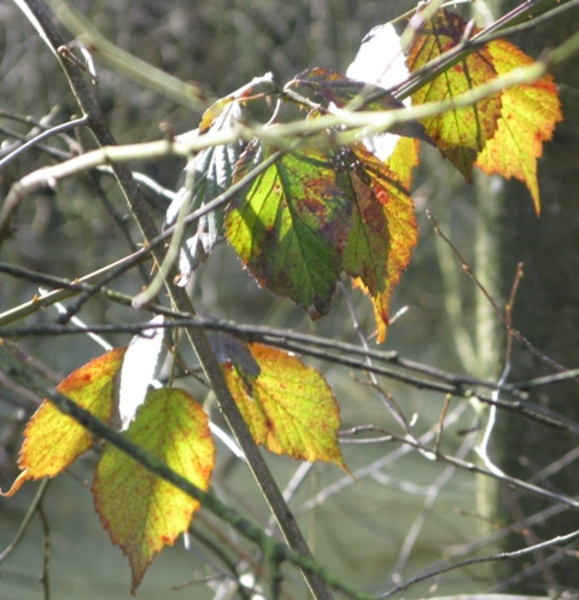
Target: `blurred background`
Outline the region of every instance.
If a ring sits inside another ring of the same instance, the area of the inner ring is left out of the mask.
[[[495,551],[499,535],[488,536],[498,521],[487,522],[483,499],[475,475],[431,460],[399,443],[352,444],[345,438],[343,453],[356,481],[330,465],[313,464],[290,502],[316,558],[350,583],[377,594],[441,561]],[[77,0],[73,5],[114,44],[174,76],[200,84],[209,96],[221,97],[270,70],[280,85],[305,68],[322,66],[344,71],[354,58],[363,36],[374,26],[388,21],[413,7],[413,1],[313,0],[218,0],[210,3],[191,0]],[[433,149],[426,148],[413,187],[421,238],[411,265],[394,294],[391,314],[406,306],[408,311],[394,323],[382,348],[429,365],[482,378],[496,378],[501,371],[504,350],[496,316],[464,274],[452,252],[435,234],[423,211],[427,205],[501,307],[510,288],[497,286],[495,271],[486,269],[496,257],[495,233],[486,226],[497,215],[496,192],[504,190],[500,181],[476,175],[475,185],[468,185]],[[47,596],[38,578],[48,570],[52,599],[129,599],[129,564],[100,527],[89,490],[96,455],[88,452],[67,472],[49,484],[41,508],[15,550],[5,559],[0,555],[0,599],[31,600]],[[86,174],[27,198],[17,213],[12,238],[2,245],[0,261],[72,280],[128,255],[130,248],[110,214],[115,214],[135,244],[142,241],[112,178]],[[15,3],[0,2],[0,155],[34,128],[31,120],[51,126],[79,115],[75,100],[53,55]],[[352,311],[369,338],[375,328],[370,302],[357,291],[337,292],[333,312],[315,323],[289,301],[276,299],[253,282],[229,247],[222,243],[196,273],[191,288],[196,309],[214,316],[249,323],[283,327],[359,343]],[[136,595],[141,598],[229,598],[232,563],[250,567],[261,559],[253,549],[203,510],[194,520],[189,548],[180,540],[155,559]],[[105,121],[120,144],[161,139],[160,123],[169,123],[176,134],[195,128],[201,116],[101,65],[96,55],[99,83],[95,90]],[[340,403],[343,429],[367,423],[400,433],[376,390],[361,373],[305,358],[328,378]],[[219,444],[214,487],[224,500],[265,526],[270,516],[245,466]],[[47,367],[55,382],[103,351],[93,341],[82,336],[23,338],[19,344]],[[0,487],[8,489],[16,475],[21,432],[32,405],[8,387],[0,392]],[[388,394],[415,423],[414,432],[432,444],[445,397],[380,378],[380,393]],[[472,450],[481,420],[481,407],[453,398],[441,447],[444,452],[475,460]],[[90,149],[94,142],[83,132],[73,139],[56,138],[14,160],[0,174],[0,190],[3,198],[14,182],[37,167],[57,161],[76,144]],[[412,587],[404,597],[419,598],[497,589],[489,567],[460,570]],[[40,486],[29,482],[13,499],[0,498],[0,554],[12,542]],[[147,315],[94,297],[78,315],[88,324],[142,321]],[[168,189],[174,190],[185,161],[171,158],[130,165]],[[35,285],[0,273],[0,313],[30,300],[37,292]],[[266,456],[282,490],[300,467],[292,459]],[[114,288],[135,295],[144,283],[136,269],[115,281]],[[286,569],[288,598],[308,597],[297,572]],[[185,384],[223,426],[204,388],[193,381]],[[50,308],[27,317],[25,324],[54,322],[57,309]],[[165,212],[162,201],[150,209],[160,227]],[[129,336],[112,335],[106,339],[115,346],[128,343]],[[494,7],[479,3],[478,18]],[[531,204],[519,187],[520,202]]]

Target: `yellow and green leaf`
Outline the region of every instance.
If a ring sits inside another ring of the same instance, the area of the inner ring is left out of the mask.
[[[76,421],[58,410],[54,405],[45,400],[30,420],[24,432],[24,441],[19,457],[19,467],[23,470],[5,496],[12,496],[26,480],[57,476],[79,456],[89,449],[93,442],[92,435]],[[113,349],[76,370],[59,384],[56,389],[101,420],[109,422],[113,409],[113,405],[115,377],[121,367],[126,347]]]
[[[547,74],[534,83],[516,86],[482,100],[471,107],[452,110],[423,121],[426,129],[443,154],[449,158],[469,180],[474,163],[487,173],[496,173],[507,178],[514,177],[525,183],[531,194],[536,212],[540,213],[540,201],[537,177],[537,160],[542,154],[543,142],[551,139],[556,123],[562,119],[557,89],[551,77]],[[452,98],[519,68],[533,64],[533,59],[505,40],[498,39],[490,42],[466,57],[417,91],[412,97],[414,105],[430,101],[439,101]],[[447,11],[440,11],[416,38],[409,52],[408,65],[411,71],[415,71],[454,47],[462,40],[467,25],[459,16]]]
[[[322,150],[313,147],[285,154],[256,178],[242,199],[231,209],[226,218],[226,236],[258,283],[278,295],[290,298],[315,318],[325,314],[329,311],[341,267],[342,249],[346,241],[352,204],[339,181],[340,173],[330,156]],[[272,153],[272,149],[255,140],[246,150],[234,176],[239,179]]]
[[[286,454],[296,459],[312,461],[317,460],[327,461],[346,469],[339,447],[337,433],[340,426],[338,405],[327,382],[317,370],[307,367],[297,358],[282,351],[258,344],[251,344],[250,348],[253,356],[260,368],[260,374],[254,382],[250,396],[244,378],[232,364],[223,367],[231,391],[256,442],[276,454]]]
[[[199,507],[199,503],[171,484],[163,480],[111,445],[107,445],[96,468],[93,490],[96,509],[113,542],[118,545],[129,559],[132,575],[131,592],[135,591],[154,556],[166,545],[172,545],[178,535],[187,529],[194,513]],[[214,463],[214,443],[209,431],[208,420],[201,406],[185,391],[178,389],[161,389],[151,391],[126,432],[127,437],[162,460],[172,469],[203,490],[207,490]]]
[[[472,168],[478,155],[488,141],[494,136],[501,109],[501,96],[495,95],[484,99],[467,108],[459,108],[422,120],[427,132],[443,154],[460,170],[467,180],[471,180]],[[412,102],[414,106],[428,102],[434,102],[456,97],[474,88],[489,82],[497,76],[489,49],[486,46],[470,54],[425,85],[412,95]],[[454,47],[462,40],[466,23],[457,15],[447,11],[440,11],[416,37],[409,51],[407,63],[411,72],[415,71]]]

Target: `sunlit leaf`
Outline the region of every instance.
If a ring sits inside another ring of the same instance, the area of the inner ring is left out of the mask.
[[[347,236],[351,206],[339,181],[340,171],[324,151],[313,148],[285,153],[280,159],[257,177],[242,198],[226,216],[226,235],[244,263],[259,283],[277,295],[288,297],[307,310],[312,318],[325,314],[329,309],[341,267],[341,255]],[[240,160],[236,174],[238,180],[267,157],[273,150],[256,141],[251,143]]]
[[[551,139],[555,124],[562,119],[557,89],[550,76],[546,76],[534,83],[516,86],[483,100],[470,108],[455,110],[425,121],[426,128],[444,154],[469,178],[473,163],[488,173],[497,173],[507,178],[515,177],[527,185],[533,199],[536,211],[540,213],[540,201],[537,180],[537,160],[542,154],[543,141]],[[413,95],[414,104],[451,98],[507,73],[514,69],[532,64],[533,60],[509,42],[499,39],[488,43],[436,78]],[[409,68],[414,71],[458,44],[464,35],[466,24],[458,15],[442,10],[416,39],[408,57]]]
[[[476,165],[488,173],[498,173],[507,178],[514,177],[526,184],[534,201],[536,212],[540,213],[540,203],[537,179],[537,160],[542,154],[543,141],[551,139],[556,123],[562,119],[557,88],[551,76],[547,75],[532,84],[519,86],[505,90],[502,95],[502,110],[496,133],[478,156]],[[511,44],[503,40],[497,40],[489,44],[489,51],[498,74],[503,75],[518,67],[531,64],[533,60]]]
[[[78,422],[62,413],[52,404],[45,400],[30,420],[24,433],[24,441],[19,457],[19,466],[23,470],[15,481],[11,489],[4,495],[12,496],[26,480],[56,476],[92,445],[94,439]],[[58,385],[56,389],[101,420],[109,421],[113,408],[113,393],[115,378],[121,366],[126,348],[116,348],[76,370]]]
[[[177,536],[187,529],[193,514],[199,507],[199,503],[172,485],[163,480],[111,445],[107,445],[97,466],[93,487],[95,505],[104,527],[109,531],[112,540],[128,556],[132,573],[131,592],[135,591],[154,556],[165,546],[173,544]],[[203,490],[207,489],[214,462],[214,444],[209,431],[208,420],[201,406],[185,391],[178,389],[159,389],[150,392],[125,434],[132,441],[154,454],[175,471]]]
[[[347,76],[357,80],[375,84],[387,89],[395,88],[408,79],[409,72],[401,45],[400,38],[392,24],[387,23],[375,27],[365,36],[354,60],[349,66],[346,72]],[[364,140],[365,146],[381,160],[386,162],[389,169],[395,173],[400,181],[406,188],[410,189],[413,167],[418,164],[418,140],[401,137],[392,133],[385,133],[372,136]],[[413,136],[433,144],[430,138],[423,129],[421,135]],[[407,97],[402,103],[407,107],[412,107],[411,97]]]
[[[389,302],[393,287],[399,281],[401,274],[407,267],[410,261],[412,248],[416,244],[418,232],[414,214],[414,205],[408,192],[398,180],[397,176],[392,172],[376,157],[362,146],[358,145],[351,149],[353,167],[350,176],[356,199],[353,221],[344,255],[344,270],[372,297],[378,330],[378,341],[384,341],[388,324]]]
[[[385,164],[391,172],[395,173],[397,179],[404,188],[410,191],[413,173],[413,168],[419,164],[419,144],[418,140],[404,137],[400,137],[394,147],[385,160]],[[381,154],[372,150],[372,148],[365,144],[372,153],[382,160]]]
[[[467,180],[471,179],[472,169],[478,154],[495,134],[502,107],[500,95],[494,95],[480,101],[471,107],[456,109],[423,120],[427,132],[437,145],[442,153],[460,170]],[[425,85],[412,95],[413,105],[453,98],[496,78],[497,72],[493,64],[493,58],[487,46],[472,53]],[[439,11],[415,38],[408,55],[408,65],[411,71],[415,71],[457,45],[462,39],[466,24],[459,16],[447,11]]]
[[[244,381],[232,366],[224,368],[229,387],[255,440],[273,452],[308,461],[323,460],[345,468],[338,442],[339,408],[328,384],[317,370],[307,367],[298,359],[282,351],[258,344],[251,344],[251,351],[260,368],[260,374],[254,384],[252,395],[248,394]]]
[[[363,39],[354,61],[348,67],[346,75],[354,79],[377,85],[386,89],[393,89],[407,79],[409,74],[405,57],[400,44],[400,38],[392,24],[386,23],[374,27]]]
[[[189,213],[200,208],[227,190],[231,185],[234,166],[245,146],[241,141],[207,148],[198,153],[188,165],[179,183],[179,189],[167,212],[164,227],[172,226],[176,221],[181,210]],[[180,276],[179,285],[185,285],[200,262],[204,261],[223,234],[223,212],[222,208],[208,213],[186,228],[185,237],[179,263]],[[242,111],[237,102],[231,102],[226,105],[227,110],[216,119],[213,127],[220,130],[231,129]],[[190,182],[187,177],[187,172],[191,173]],[[182,207],[186,203],[188,207]]]
[[[127,349],[122,365],[119,390],[119,405],[118,410],[123,430],[127,428],[129,423],[144,400],[149,386],[154,378],[158,358],[162,348],[164,333],[161,327],[154,329],[149,329],[133,337]],[[150,321],[151,325],[162,325],[165,319],[161,314]]]
[[[239,103],[234,94],[220,99],[213,103],[203,114],[199,124],[199,134],[205,134],[212,128],[220,129],[225,125],[229,126],[233,124],[235,118],[240,114],[238,111],[239,107]]]

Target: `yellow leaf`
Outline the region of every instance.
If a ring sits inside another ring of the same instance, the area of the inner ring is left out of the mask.
[[[532,84],[519,86],[505,90],[502,95],[502,109],[497,130],[493,138],[487,142],[483,150],[477,157],[476,165],[487,173],[497,173],[507,178],[515,177],[526,184],[532,196],[536,212],[540,214],[540,201],[537,177],[537,160],[542,154],[543,141],[551,139],[556,123],[562,119],[557,89],[551,76],[547,75]],[[489,51],[498,74],[503,75],[517,67],[533,64],[533,60],[513,45],[503,40],[498,40],[489,44]]]
[[[53,405],[45,400],[32,417],[24,431],[24,441],[19,457],[19,465],[22,471],[9,491],[1,495],[12,496],[26,480],[56,476],[92,445],[93,438],[78,422],[62,413]],[[121,365],[127,347],[115,349],[77,369],[55,388],[101,420],[110,421],[113,405],[113,391],[115,377]]]
[[[107,445],[97,466],[93,487],[95,506],[104,526],[109,532],[112,540],[128,556],[132,574],[131,590],[134,594],[154,556],[166,545],[172,545],[178,535],[187,529],[193,514],[199,507],[199,503],[169,483],[163,480],[111,445]],[[183,389],[159,389],[151,391],[126,432],[127,437],[162,460],[175,471],[203,490],[207,490],[214,463],[215,448],[209,429],[208,420],[201,406]]]
[[[252,344],[250,348],[253,356],[260,368],[260,373],[253,385],[251,397],[243,378],[231,364],[223,367],[230,389],[255,440],[274,453],[285,454],[297,459],[312,461],[319,460],[330,462],[346,469],[338,443],[337,433],[339,426],[339,408],[328,384],[317,370],[307,367],[298,359],[282,351],[258,344]]]

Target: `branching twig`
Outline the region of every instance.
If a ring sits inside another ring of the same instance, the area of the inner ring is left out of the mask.
[[[66,132],[78,127],[82,127],[87,125],[87,117],[81,117],[45,130],[20,146],[5,157],[0,160],[0,170],[23,153],[34,147],[50,137]]]
[[[38,510],[43,532],[42,570],[40,580],[42,587],[44,596],[44,600],[50,600],[50,579],[49,570],[50,548],[50,530],[48,521],[42,507],[42,503],[39,504]]]
[[[155,325],[150,323],[116,324],[87,327],[81,330],[52,324],[19,328],[6,328],[1,332],[5,338],[16,338],[28,335],[84,334],[88,332],[103,333],[126,333],[137,334],[149,329],[182,327],[225,331],[249,341],[259,341],[265,344],[318,358],[343,365],[389,377],[416,387],[467,398],[472,398],[489,405],[494,405],[573,435],[579,435],[579,424],[564,417],[544,407],[513,397],[513,399],[497,398],[492,395],[474,391],[469,385],[498,389],[496,383],[474,380],[470,377],[461,383],[461,376],[439,370],[438,375],[439,380],[421,378],[395,368],[382,365],[367,365],[366,357],[396,364],[398,360],[395,354],[369,350],[351,344],[295,332],[251,325],[240,325],[226,321],[220,321],[196,317],[188,319],[180,319],[160,325]],[[174,312],[160,309],[159,313],[174,316]],[[352,355],[361,355],[361,359],[352,358]]]
[[[32,519],[39,507],[46,492],[50,480],[46,477],[41,483],[31,504],[13,540],[0,554],[0,564],[17,548],[29,526]]]
[[[450,571],[482,563],[517,558],[544,548],[553,548],[560,544],[575,540],[579,537],[579,530],[562,536],[557,536],[548,540],[516,551],[499,553],[483,557],[464,560],[453,564],[415,577],[399,585],[385,593],[378,596],[382,599],[391,597],[419,582],[437,577]]]
[[[476,286],[484,295],[497,315],[503,323],[509,334],[516,338],[520,343],[543,362],[560,372],[566,372],[569,370],[564,367],[544,354],[538,349],[516,329],[512,325],[508,316],[501,310],[485,288],[481,284],[458,250],[441,230],[435,220],[430,211],[426,209],[426,213],[433,226],[435,233],[442,238],[455,254],[467,276],[471,279]]]
[[[5,341],[0,347],[0,363],[2,370],[10,374],[12,379],[51,402],[63,413],[72,418],[97,437],[102,438],[164,480],[172,484],[192,498],[200,502],[205,508],[230,525],[242,535],[257,544],[264,552],[271,551],[277,553],[279,557],[296,565],[311,576],[321,579],[333,588],[355,599],[362,600],[374,600],[371,595],[353,589],[308,557],[267,536],[260,527],[241,517],[238,513],[221,502],[212,491],[205,492],[171,469],[158,457],[133,442],[126,436],[114,430],[51,386],[43,376],[23,362],[20,350]]]
[[[251,470],[289,545],[305,557],[311,557],[310,552],[293,516],[282,497],[281,493],[254,440],[227,385],[224,375],[203,330],[194,328],[186,328],[185,332],[208,378],[225,417],[246,457]],[[90,131],[101,148],[115,146],[115,140],[101,118],[101,112],[91,89],[88,85],[81,70],[73,63],[63,60],[57,49],[67,44],[40,0],[14,0],[30,19],[59,61],[68,78],[70,86],[83,113],[87,118]],[[146,243],[158,236],[158,231],[148,211],[140,190],[128,168],[123,165],[113,164],[113,169],[119,186],[142,233]],[[174,285],[176,273],[174,269],[167,274],[166,285],[172,302],[179,311],[195,315],[195,310],[185,290]],[[325,582],[310,570],[301,570],[316,600],[327,600],[332,597]],[[162,248],[153,248],[152,253],[157,265],[163,264],[164,253]],[[12,207],[7,201],[8,213],[3,215],[8,218]],[[175,141],[167,140],[163,142],[170,147]],[[19,200],[17,193],[12,200],[12,205]],[[6,217],[0,228],[5,227],[7,223]]]

